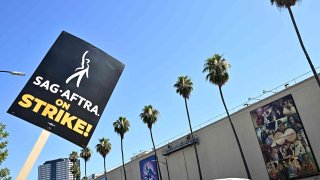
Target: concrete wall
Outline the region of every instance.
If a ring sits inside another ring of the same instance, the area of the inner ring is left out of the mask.
[[[250,111],[254,110],[260,107],[287,95],[292,94],[294,100],[318,164],[320,163],[320,118],[319,114],[320,110],[320,88],[318,87],[314,78],[310,78],[256,103],[245,108],[231,115],[235,127],[250,171],[253,179],[260,180],[268,180],[269,178],[263,157],[259,145],[251,118]],[[244,167],[237,145],[228,120],[224,118],[199,130],[194,133],[199,139],[198,151],[203,177],[204,180],[210,180],[219,178],[236,177],[246,177],[246,173]],[[171,180],[198,180],[198,176],[197,165],[193,145],[166,156],[168,164]],[[152,154],[150,153],[141,157],[126,164],[127,176],[129,180],[140,180],[139,162]],[[124,179],[121,166],[107,173],[110,180],[120,180]],[[167,180],[168,178],[165,164],[160,164],[163,180]],[[157,150],[160,161],[165,161],[165,157],[161,155],[163,147]],[[318,177],[305,178],[308,179],[315,179]]]

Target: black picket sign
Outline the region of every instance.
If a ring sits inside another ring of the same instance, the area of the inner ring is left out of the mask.
[[[96,47],[66,32],[62,32],[18,96],[7,112],[60,136],[82,147],[86,147],[95,129],[109,99],[119,79],[124,68],[124,64],[109,55]]]

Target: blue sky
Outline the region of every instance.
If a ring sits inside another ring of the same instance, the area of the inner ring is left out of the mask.
[[[1,55],[0,70],[13,70],[26,72],[25,78],[0,73],[1,90],[0,121],[6,124],[10,134],[8,147],[10,155],[3,165],[11,169],[11,175],[15,178],[18,174],[42,129],[5,113],[60,33],[64,30],[93,44],[124,63],[126,67],[113,93],[89,144],[94,153],[87,165],[88,174],[103,172],[103,160],[95,151],[94,147],[102,136],[109,138],[112,144],[112,150],[106,160],[108,168],[121,164],[120,139],[113,131],[112,123],[120,116],[124,116],[131,121],[131,127],[124,140],[124,155],[127,160],[141,150],[147,150],[152,147],[147,126],[140,120],[139,115],[143,106],[151,104],[160,111],[160,117],[153,129],[156,145],[188,130],[186,115],[182,98],[176,94],[173,85],[179,75],[188,75],[193,79],[194,89],[189,102],[192,124],[196,126],[224,112],[217,88],[206,81],[202,72],[204,60],[215,53],[221,53],[231,63],[230,80],[223,88],[227,106],[231,108],[243,103],[250,97],[261,94],[263,90],[271,89],[310,70],[300,47],[287,11],[272,7],[269,1],[245,0],[221,1],[211,0],[195,1],[175,0],[149,1],[145,0],[129,1],[72,1],[23,1],[14,0],[1,2],[2,9],[0,13],[1,20],[0,49]],[[320,66],[320,41],[319,11],[320,1],[312,1],[303,1],[292,8],[306,46],[316,67]],[[68,156],[71,151],[80,151],[79,147],[57,136],[52,134],[35,164],[28,179],[37,179],[37,166],[49,160]]]

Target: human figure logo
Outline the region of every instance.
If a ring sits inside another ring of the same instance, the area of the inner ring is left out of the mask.
[[[70,83],[68,82],[70,81],[74,78],[78,77],[76,86],[79,87],[81,81],[84,75],[86,74],[86,77],[89,78],[88,71],[89,73],[89,69],[90,65],[89,67],[90,60],[85,58],[87,54],[90,51],[86,51],[82,56],[82,60],[81,67],[76,68],[75,70],[76,72],[69,77],[66,81],[66,84]],[[85,66],[86,64],[86,68]]]

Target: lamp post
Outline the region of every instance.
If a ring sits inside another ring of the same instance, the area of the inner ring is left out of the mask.
[[[0,72],[8,73],[12,75],[23,76],[25,76],[25,73],[22,72],[12,71],[0,70]]]
[[[170,175],[168,165],[167,158],[165,158],[165,162],[159,161],[158,159],[158,163],[159,162],[166,165],[168,177],[168,180],[172,180],[170,179]],[[155,162],[157,160],[151,160]],[[159,166],[159,168],[160,168],[160,167]]]

